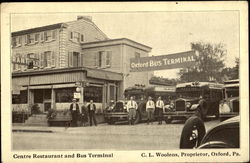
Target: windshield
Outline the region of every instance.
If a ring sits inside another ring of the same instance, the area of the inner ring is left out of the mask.
[[[202,92],[200,88],[195,88],[193,87],[189,88],[183,87],[185,88],[179,88],[176,90],[177,94],[177,98],[191,98],[189,97],[196,98],[196,97],[199,98],[202,94]]]
[[[235,89],[235,90],[230,89],[232,90],[226,90],[226,93],[228,98],[233,97],[239,97],[239,90]]]

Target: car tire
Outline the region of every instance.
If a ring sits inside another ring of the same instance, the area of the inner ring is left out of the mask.
[[[172,119],[165,118],[165,122],[166,124],[170,124],[172,121]]]
[[[107,122],[110,126],[111,125],[115,124],[115,120],[112,118],[110,119],[108,119]]]
[[[184,126],[182,130],[180,142],[180,149],[188,149],[196,147],[198,147],[201,141],[204,136],[206,131],[205,128],[203,121],[198,117],[196,116],[192,116],[186,121]],[[194,134],[194,131],[197,130],[197,134]],[[195,138],[191,136],[195,136],[193,135],[197,136]],[[193,138],[194,138],[194,139],[190,139]]]

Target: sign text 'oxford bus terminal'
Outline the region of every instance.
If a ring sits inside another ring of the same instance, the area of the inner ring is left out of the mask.
[[[131,72],[150,71],[168,69],[181,68],[185,68],[189,67],[193,65],[195,61],[195,55],[196,57],[195,51],[186,51],[188,52],[184,52],[166,55],[156,56],[151,57],[131,58],[130,60],[130,64]]]

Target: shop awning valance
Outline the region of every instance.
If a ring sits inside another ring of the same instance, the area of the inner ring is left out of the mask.
[[[122,80],[122,75],[117,73],[108,72],[104,71],[92,70],[88,69],[87,72],[87,77],[89,77],[94,78],[107,80],[120,81]]]

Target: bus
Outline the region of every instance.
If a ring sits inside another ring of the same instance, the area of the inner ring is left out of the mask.
[[[239,115],[239,79],[234,79],[236,80],[229,80],[224,82],[223,93],[223,100],[221,101],[219,110],[220,114],[220,121],[226,120],[227,119],[231,117],[233,117]]]
[[[223,84],[221,84],[213,82],[201,82],[195,81],[197,82],[192,82],[177,84],[176,87],[176,94],[177,98],[174,102],[173,107],[169,107],[165,109],[167,110],[164,114],[164,116],[166,123],[171,123],[172,120],[177,119],[187,119],[191,116],[195,114],[199,115],[202,119],[206,118],[206,116],[211,115],[216,116],[218,119],[219,115],[219,104],[222,99],[223,94],[222,92]],[[204,102],[201,104],[204,106],[200,106],[199,101],[200,103],[201,97],[202,98]]]
[[[127,100],[129,100],[131,96],[133,96],[135,101],[137,102],[138,106],[135,123],[136,124],[145,120],[147,120],[146,105],[147,99],[150,95],[152,97],[155,102],[159,96],[161,96],[165,104],[168,104],[170,100],[174,99],[176,97],[175,90],[175,86],[151,86],[147,87],[135,86],[134,87],[130,87],[126,89],[125,88],[124,94],[125,100],[120,100],[114,103],[110,104],[110,106],[105,109],[104,116],[105,119],[108,124],[114,124],[119,121],[128,121],[128,113],[126,108],[126,104]],[[157,111],[155,113],[157,116]]]

